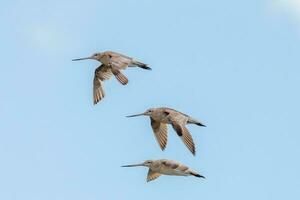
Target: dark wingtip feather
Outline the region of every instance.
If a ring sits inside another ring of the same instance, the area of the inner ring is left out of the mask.
[[[194,176],[200,178],[204,178],[205,180],[205,177],[199,174],[193,174]]]
[[[152,68],[151,68],[147,66],[148,67],[146,67],[143,69],[152,70]]]
[[[149,66],[145,64],[143,65],[139,65],[139,67],[140,67],[147,70],[152,70],[152,68],[148,67]]]
[[[148,65],[144,63],[138,61],[134,61],[133,64],[134,64],[141,68],[148,70],[153,70],[149,67],[148,66]]]
[[[207,126],[203,124],[199,122],[200,123],[196,123],[196,125],[204,127],[205,127]]]

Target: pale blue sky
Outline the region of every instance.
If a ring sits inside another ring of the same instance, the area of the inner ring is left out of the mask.
[[[289,4],[273,4],[271,0],[183,1],[143,1],[139,0],[81,1],[0,1],[1,42],[0,93],[1,102],[0,107],[0,199],[7,200],[86,200],[191,199],[234,199],[291,200],[300,198],[300,146],[299,107],[300,63],[300,24],[296,0]],[[147,118],[128,119],[124,116],[160,106],[168,106],[187,113],[205,123],[207,127],[188,126],[197,146],[197,156],[193,157],[170,128],[167,150],[162,153],[155,140]],[[148,71],[131,68],[125,72],[130,81],[126,88],[113,79],[105,83],[107,97],[96,106],[92,106],[92,82],[94,70],[99,64],[94,61],[71,62],[71,59],[89,55],[95,52],[111,50],[123,53],[148,63],[154,70]],[[147,168],[126,169],[119,166],[157,158],[173,159],[186,164],[206,176],[205,180],[189,177],[161,177],[155,181],[146,184]]]

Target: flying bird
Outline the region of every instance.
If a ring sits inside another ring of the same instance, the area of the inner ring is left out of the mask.
[[[187,124],[195,124],[199,126],[203,126],[205,127],[206,126],[197,120],[183,113],[173,109],[164,107],[160,107],[162,108],[151,108],[144,112],[140,114],[132,115],[126,117],[147,116],[149,116],[151,121],[151,125],[156,139],[159,144],[161,149],[164,150],[166,146],[167,142],[167,136],[168,132],[167,128],[167,124],[171,124],[174,129],[179,137],[181,138],[184,143],[194,156],[196,152],[195,147],[195,145],[193,139],[191,135],[186,127]]]
[[[147,182],[154,180],[160,176],[161,175],[181,176],[193,176],[201,178],[205,178],[205,177],[192,170],[188,167],[178,162],[171,160],[163,159],[159,159],[161,160],[147,160],[144,162],[139,164],[129,165],[125,165],[121,167],[133,167],[142,166],[147,167],[149,168],[147,178]]]
[[[105,94],[103,87],[103,81],[110,79],[113,74],[117,80],[123,85],[127,85],[128,81],[127,77],[122,73],[122,70],[124,70],[128,67],[139,67],[144,69],[151,70],[151,68],[147,66],[147,65],[132,58],[115,52],[110,51],[106,51],[101,53],[96,53],[91,56],[83,58],[75,59],[72,61],[76,61],[89,59],[96,60],[102,63],[95,71],[94,79],[93,84],[93,94],[94,104],[96,104],[104,98]]]

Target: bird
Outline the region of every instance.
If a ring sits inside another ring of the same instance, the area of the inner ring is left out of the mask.
[[[127,77],[122,73],[122,70],[124,70],[128,67],[139,67],[144,69],[151,70],[151,69],[148,65],[134,59],[125,55],[116,52],[110,51],[104,51],[106,52],[95,53],[89,57],[74,59],[71,61],[77,61],[89,59],[96,60],[102,63],[101,64],[97,69],[96,67],[93,83],[93,95],[94,105],[98,103],[100,101],[105,97],[105,93],[103,87],[103,81],[110,79],[113,74],[117,80],[123,85],[127,85],[128,81]]]
[[[188,167],[176,161],[164,159],[160,159],[158,160],[147,160],[140,164],[126,165],[120,166],[123,167],[133,167],[142,166],[147,167],[149,168],[147,178],[147,182],[153,181],[157,178],[162,175],[181,176],[194,176],[200,178],[206,178]]]
[[[156,139],[161,149],[161,150],[165,150],[167,142],[167,137],[168,131],[167,124],[171,124],[173,128],[193,155],[197,154],[196,153],[195,145],[192,137],[189,131],[186,127],[187,124],[193,124],[205,127],[205,125],[199,121],[183,113],[171,108],[163,107],[158,108],[151,108],[140,114],[130,115],[125,117],[149,116],[150,118],[152,128]]]

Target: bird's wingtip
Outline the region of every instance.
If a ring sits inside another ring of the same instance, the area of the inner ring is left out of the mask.
[[[196,123],[196,125],[204,127],[208,127],[206,125],[199,122],[200,123]]]
[[[199,174],[195,174],[194,176],[200,178],[206,179],[205,176],[203,176]]]

